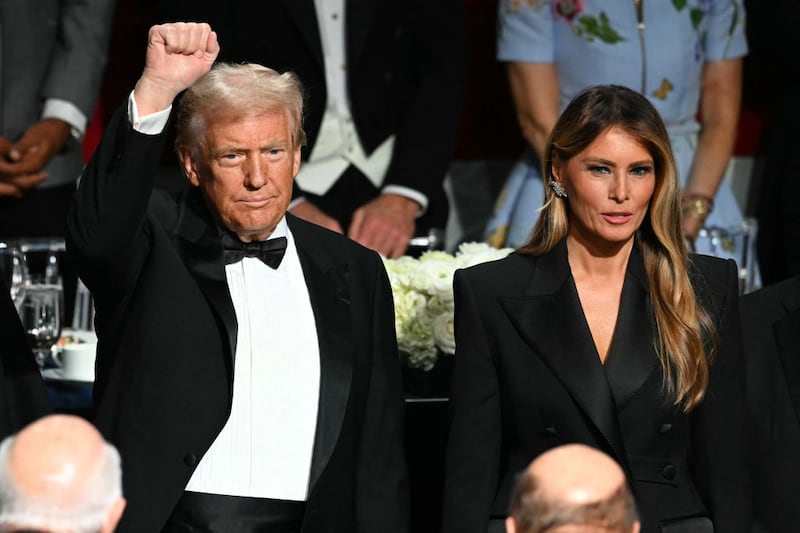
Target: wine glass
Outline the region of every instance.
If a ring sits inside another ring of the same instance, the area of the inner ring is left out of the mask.
[[[0,275],[7,288],[9,289],[11,298],[17,308],[21,304],[24,294],[24,289],[27,283],[28,272],[25,255],[15,246],[5,242],[0,242]]]
[[[36,356],[36,360],[40,368],[44,368],[52,364],[51,350],[60,337],[62,328],[61,320],[63,301],[63,291],[61,286],[53,283],[44,283],[38,279],[34,279],[29,283],[25,285],[24,294],[19,309],[20,318],[26,331],[27,339]]]

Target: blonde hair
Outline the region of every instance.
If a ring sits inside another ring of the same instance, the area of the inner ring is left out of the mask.
[[[549,138],[542,171],[545,190],[545,201],[530,240],[517,252],[532,255],[544,255],[568,234],[569,226],[568,198],[557,197],[551,188],[554,158],[564,163],[582,151],[602,133],[615,126],[624,130],[649,151],[654,161],[656,182],[648,213],[634,237],[641,253],[648,278],[657,334],[655,341],[663,372],[665,393],[686,411],[696,407],[703,398],[709,380],[709,368],[717,342],[716,330],[710,316],[700,304],[689,280],[688,254],[683,239],[680,221],[680,190],[675,163],[666,129],[657,111],[647,99],[638,93],[622,86],[608,85],[588,88],[577,96],[562,113]]]
[[[284,109],[288,118],[292,144],[297,147],[306,145],[306,137],[302,126],[303,112],[303,87],[297,76],[290,72],[281,74],[267,67],[252,63],[236,64],[219,63],[187,89],[181,98],[177,116],[177,128],[176,149],[183,147],[194,153],[201,137],[209,122],[220,116],[231,115],[248,115]]]

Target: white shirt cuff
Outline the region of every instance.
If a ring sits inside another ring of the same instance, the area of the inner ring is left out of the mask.
[[[417,219],[426,212],[428,205],[428,200],[426,196],[418,191],[399,185],[387,185],[382,188],[382,194],[396,194],[412,200],[420,204],[420,210],[417,215]]]
[[[134,95],[134,91],[131,91],[128,100],[128,118],[134,130],[140,133],[151,135],[156,135],[162,133],[168,122],[172,106],[160,111],[143,116],[139,116],[139,114]]]
[[[59,119],[70,125],[71,134],[74,139],[79,140],[83,137],[87,126],[87,117],[75,105],[68,101],[56,98],[49,98],[45,101],[42,113],[42,119],[47,119],[52,118]]]

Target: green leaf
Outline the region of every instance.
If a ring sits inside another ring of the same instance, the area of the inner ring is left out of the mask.
[[[686,6],[687,4],[687,0],[672,0],[672,2],[676,10],[679,11],[683,10]]]
[[[585,15],[579,18],[575,27],[575,33],[578,35],[585,35],[587,40],[592,41],[592,37],[597,37],[602,41],[609,44],[613,44],[626,40],[610,26],[608,17],[605,12],[601,12],[598,19],[592,15]]]
[[[698,31],[704,16],[704,11],[699,8],[694,8],[690,10],[690,16],[693,27],[695,31]]]

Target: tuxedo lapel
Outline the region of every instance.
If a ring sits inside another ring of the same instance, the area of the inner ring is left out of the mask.
[[[320,355],[320,394],[317,424],[309,484],[310,493],[328,462],[339,438],[349,399],[353,368],[353,346],[350,334],[351,328],[349,298],[348,268],[346,263],[337,263],[319,253],[310,243],[301,227],[287,214],[287,221],[294,237],[307,286],[316,324]]]
[[[320,67],[324,69],[324,61],[319,29],[314,0],[282,0],[295,26],[301,35],[305,44]]]
[[[605,372],[616,401],[618,411],[622,410],[627,402],[637,393],[651,374],[659,368],[659,361],[653,342],[654,337],[653,332],[652,314],[649,297],[649,286],[641,257],[635,246],[630,257],[621,297],[619,312],[608,357],[605,364]]]
[[[789,394],[795,411],[795,415],[800,423],[800,282],[794,284],[795,290],[787,293],[782,302],[786,315],[773,324],[773,329],[776,347]]]
[[[524,297],[501,299],[501,304],[520,335],[539,357],[545,362],[606,441],[610,450],[630,475],[626,452],[617,417],[615,402],[605,372],[596,350],[578,298],[578,293],[570,273],[565,242],[561,241],[551,252],[537,259],[531,283]]]
[[[234,308],[227,286],[222,247],[216,226],[212,221],[211,217],[199,192],[195,187],[187,191],[182,202],[176,230],[178,248],[184,263],[213,309],[226,329],[229,352],[229,371],[232,371],[232,365],[235,352],[238,326]]]
[[[345,0],[346,22],[345,34],[346,46],[346,56],[349,64],[352,66],[357,58],[366,42],[366,38],[370,28],[374,9],[379,2],[372,0]]]

